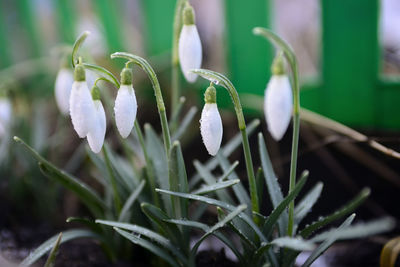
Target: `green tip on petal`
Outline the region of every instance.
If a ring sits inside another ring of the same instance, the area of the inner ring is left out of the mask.
[[[193,7],[187,2],[183,10],[183,24],[186,25],[191,25],[195,24],[195,15]]]
[[[214,86],[210,85],[206,90],[204,95],[205,103],[211,104],[212,103],[216,103],[216,90]]]
[[[121,84],[124,85],[128,85],[132,84],[132,69],[128,68],[124,67],[121,73]]]
[[[75,66],[74,75],[74,81],[84,81],[86,80],[85,75],[85,70],[83,65],[81,64],[79,64]]]
[[[91,90],[92,99],[95,100],[100,100],[101,98],[100,94],[100,90],[98,86],[96,85],[94,85]]]
[[[275,57],[271,67],[271,71],[273,75],[282,75],[286,74],[285,65],[283,54],[283,53],[281,50]]]

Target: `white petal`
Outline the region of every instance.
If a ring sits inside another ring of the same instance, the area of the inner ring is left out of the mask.
[[[95,119],[95,109],[94,105],[89,89],[88,89],[86,81],[80,81],[82,82],[75,81],[72,86],[69,104],[70,104],[70,113],[73,126],[79,137],[84,138],[88,133],[91,129]]]
[[[286,131],[290,122],[292,114],[293,102],[293,98],[291,86],[287,75],[275,75],[271,77],[265,92],[264,107],[264,111],[269,131],[274,139],[278,141],[282,138]]]
[[[134,90],[132,85],[121,85],[117,95],[114,108],[116,124],[120,134],[123,138],[127,138],[132,130],[136,118],[137,110],[137,103]]]
[[[106,121],[105,112],[102,104],[100,100],[96,100],[94,101],[95,111],[95,123],[94,123],[92,128],[87,135],[87,139],[90,147],[91,149],[94,153],[98,153],[100,152],[104,142],[106,130]]]
[[[221,144],[223,132],[223,128],[221,118],[216,104],[214,103],[210,104],[206,103],[202,111],[200,122],[200,129],[203,142],[209,154],[213,156],[217,154]]]
[[[195,25],[183,25],[180,35],[179,40],[179,58],[182,71],[187,81],[193,83],[197,78],[197,74],[190,73],[189,70],[196,69],[201,67],[202,59],[202,48],[200,38],[197,29]]]
[[[6,98],[1,98],[0,101],[0,138],[4,137],[8,134],[11,121],[12,117],[12,109],[11,102]]]
[[[67,115],[69,110],[69,99],[73,82],[74,82],[72,70],[65,68],[61,68],[63,69],[60,69],[57,75],[55,83],[55,94],[56,100],[58,107],[62,114]]]

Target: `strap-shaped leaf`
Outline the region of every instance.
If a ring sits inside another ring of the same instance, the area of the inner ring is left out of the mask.
[[[219,182],[209,185],[203,186],[196,190],[191,193],[193,194],[198,194],[200,195],[209,193],[213,192],[230,187],[238,183],[240,183],[240,180],[238,179],[234,180],[230,180],[221,182]]]
[[[235,209],[233,206],[227,203],[221,201],[206,197],[197,195],[183,193],[177,192],[173,192],[168,190],[156,189],[156,191],[165,194],[172,195],[180,197],[194,200],[203,202],[212,205],[221,207],[231,212]],[[263,234],[258,227],[248,215],[242,212],[238,215],[238,219],[239,218],[249,225],[262,241],[267,241],[266,237]]]
[[[260,132],[258,136],[259,146],[259,150],[261,161],[262,168],[266,184],[272,204],[275,210],[282,201],[283,197],[282,192],[277,180],[277,177],[273,169],[263,137]],[[288,218],[287,210],[283,210],[282,215],[278,220],[279,230],[281,236],[285,235],[287,230]]]
[[[340,230],[334,229],[329,230],[319,234],[313,237],[310,241],[315,242],[321,242],[327,239],[332,233],[336,231],[337,240],[344,240],[349,239],[362,238],[386,232],[392,230],[395,226],[395,220],[389,217],[379,219],[363,223],[354,224]]]
[[[280,247],[288,248],[293,250],[302,251],[309,251],[314,249],[315,248],[315,244],[311,242],[298,237],[292,237],[284,236],[286,237],[282,237],[274,239],[271,243],[271,244],[276,245]]]
[[[31,253],[20,263],[20,266],[29,266],[36,262],[39,258],[48,252],[53,248],[56,241],[59,235],[60,234],[57,234],[49,239],[43,243]],[[70,240],[81,238],[99,238],[99,236],[91,231],[87,230],[80,229],[76,229],[74,230],[70,230],[63,232],[63,237],[61,241],[60,240],[60,244],[64,243]]]
[[[68,223],[73,222],[82,224],[86,226],[90,229],[95,233],[97,233],[102,234],[103,230],[101,227],[92,220],[87,218],[77,217],[68,217],[66,221]]]
[[[295,225],[298,225],[302,220],[310,211],[313,206],[317,201],[319,197],[321,194],[323,188],[323,184],[322,182],[318,182],[299,202],[296,206],[294,212]]]
[[[129,219],[130,212],[130,209],[142,191],[145,185],[145,181],[143,180],[142,180],[138,187],[134,190],[128,198],[123,206],[123,207],[119,216],[118,221],[123,222]]]
[[[172,141],[175,141],[180,139],[181,137],[185,132],[192,121],[197,112],[197,107],[193,106],[193,108],[192,106],[179,124],[179,126],[176,132],[172,137]]]
[[[194,165],[198,173],[203,180],[209,185],[215,184],[216,180],[217,180],[215,176],[203,165],[198,161],[196,159],[194,162]],[[225,190],[221,191],[216,192],[216,194],[220,200],[225,202],[233,204],[233,200]],[[230,170],[232,169],[231,167]]]
[[[307,267],[309,266],[323,253],[339,238],[340,234],[339,234],[341,230],[349,226],[354,219],[355,218],[355,214],[351,214],[336,230],[336,231],[331,232],[327,239],[315,249],[302,266],[303,267]]]
[[[166,238],[163,236],[147,228],[132,224],[113,221],[100,220],[96,220],[96,223],[111,226],[115,228],[123,229],[131,231],[139,235],[144,236],[156,242],[176,255],[181,261],[185,263],[187,260],[186,258],[179,249]]]
[[[242,140],[242,138],[241,133],[238,133],[232,138],[222,147],[221,148],[219,153],[223,154],[225,157],[229,157],[234,150],[241,144]],[[250,136],[255,130],[260,123],[260,119],[255,119],[247,125],[246,130],[247,135]],[[204,165],[206,169],[210,171],[214,170],[218,165],[218,161],[215,157],[211,157]],[[191,189],[195,187],[195,185],[199,182],[201,178],[199,174],[197,172],[190,180],[189,186]]]
[[[322,218],[315,222],[310,225],[306,226],[300,233],[300,234],[303,238],[307,238],[309,236],[315,231],[328,224],[349,214],[355,210],[359,205],[363,203],[370,193],[370,189],[369,188],[365,188],[352,200],[345,205],[345,206],[328,216]]]
[[[131,241],[133,243],[140,246],[150,251],[164,260],[173,266],[180,266],[178,262],[166,251],[163,249],[144,239],[138,236],[132,234],[128,232],[115,227],[114,229],[120,234],[124,237]]]
[[[298,195],[305,183],[308,177],[308,171],[304,171],[300,179],[296,185],[293,190],[288,196],[284,198],[282,202],[272,211],[270,215],[267,219],[263,227],[263,232],[266,237],[270,236],[273,230],[273,228],[276,223],[284,210],[286,209],[290,202],[294,200],[297,195]]]
[[[181,244],[182,241],[181,236],[182,234],[178,227],[174,224],[167,223],[167,221],[171,219],[166,213],[157,207],[148,203],[142,203],[141,206],[142,211],[143,211],[148,218],[157,225],[159,226],[160,230],[164,232],[166,236],[168,236],[170,240],[174,242],[176,244]]]
[[[62,237],[62,233],[60,233],[57,238],[54,245],[44,266],[45,267],[53,267],[55,263],[55,261],[58,251],[59,247]]]
[[[36,152],[33,148],[28,145],[21,139],[17,137],[13,137],[15,141],[23,145],[39,162],[39,166],[43,173],[49,178],[54,180],[73,192],[79,197],[81,201],[85,203],[92,212],[96,215],[101,215],[106,207],[105,203],[101,199],[96,192],[91,189],[91,188],[81,181],[61,170],[45,159]]]

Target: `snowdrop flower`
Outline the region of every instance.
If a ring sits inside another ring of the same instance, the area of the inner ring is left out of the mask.
[[[196,80],[198,75],[188,71],[192,69],[196,69],[201,67],[202,57],[202,48],[200,38],[195,24],[194,11],[192,7],[188,3],[183,10],[183,24],[179,38],[179,58],[181,69],[185,77],[188,82],[192,83]]]
[[[221,118],[217,108],[216,99],[216,91],[215,87],[211,86],[206,89],[205,95],[205,103],[204,107],[202,111],[200,122],[200,129],[203,142],[207,150],[210,155],[215,156],[217,153],[220,147],[222,139],[223,129]]]
[[[0,98],[0,138],[4,138],[8,136],[12,117],[12,107],[11,103],[8,98]]]
[[[281,140],[287,129],[291,119],[293,106],[293,95],[289,79],[284,69],[283,55],[278,55],[275,59],[272,68],[272,76],[265,91],[264,106],[264,111],[269,132],[270,132],[273,138],[277,141]]]
[[[137,103],[135,94],[134,89],[132,85],[132,73],[131,69],[125,67],[121,73],[121,85],[118,91],[115,103],[114,109],[115,117],[117,128],[120,134],[123,138],[127,138],[131,132],[136,118],[137,110]]]
[[[102,104],[100,100],[100,92],[98,87],[94,86],[92,89],[92,97],[95,109],[95,115],[94,122],[91,129],[87,135],[87,139],[89,144],[89,146],[94,153],[98,153],[100,152],[104,142],[106,130],[106,121],[105,112]]]
[[[59,109],[62,114],[67,115],[69,111],[69,101],[71,90],[72,85],[74,81],[73,74],[72,70],[67,67],[69,66],[62,66],[58,72],[55,83],[55,96],[57,105]]]
[[[77,64],[75,68],[74,75],[74,80],[69,101],[70,111],[71,118],[73,126],[80,138],[84,138],[89,132],[91,130],[95,120],[95,106],[91,95],[85,79],[85,72],[84,68],[81,64]]]

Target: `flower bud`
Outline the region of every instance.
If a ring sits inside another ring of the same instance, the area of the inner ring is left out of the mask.
[[[274,139],[277,141],[281,140],[287,129],[291,119],[292,114],[293,102],[293,98],[292,91],[289,79],[287,75],[283,74],[284,75],[273,75],[270,80],[268,84],[265,92],[264,107],[264,111],[267,123],[268,129]]]
[[[123,138],[127,138],[132,130],[136,118],[137,110],[137,103],[135,93],[132,84],[132,77],[131,70],[127,68],[124,68],[121,74],[121,85],[118,91],[115,103],[114,109],[115,117],[117,128],[120,134]]]
[[[102,104],[100,100],[96,99],[93,100],[93,101],[95,109],[95,116],[93,125],[91,129],[87,135],[87,138],[89,146],[94,153],[98,153],[100,152],[104,142],[106,130],[106,121],[105,112]]]
[[[199,35],[197,29],[196,25],[194,23],[194,12],[192,7],[188,4],[183,11],[183,24],[179,38],[179,58],[181,69],[187,81],[191,83],[195,82],[197,78],[197,74],[191,73],[190,74],[189,70],[196,69],[201,67],[202,59],[202,47]]]
[[[55,92],[56,102],[59,109],[62,114],[67,115],[69,110],[69,101],[71,90],[72,85],[74,81],[73,76],[73,72],[69,68],[63,67],[59,70],[59,71],[56,78],[55,85]]]
[[[207,150],[210,155],[215,156],[219,150],[222,140],[223,128],[221,119],[216,102],[216,89],[212,86],[207,88],[205,95],[205,102],[206,102],[202,111],[200,122],[200,130],[203,142]]]
[[[83,65],[76,65],[74,73],[74,80],[69,100],[70,112],[72,123],[75,130],[80,138],[84,138],[90,131],[95,120],[95,109],[94,105],[89,89],[85,80],[85,73]]]
[[[8,98],[0,98],[0,138],[8,137],[11,124],[12,114],[12,107],[11,103]]]

